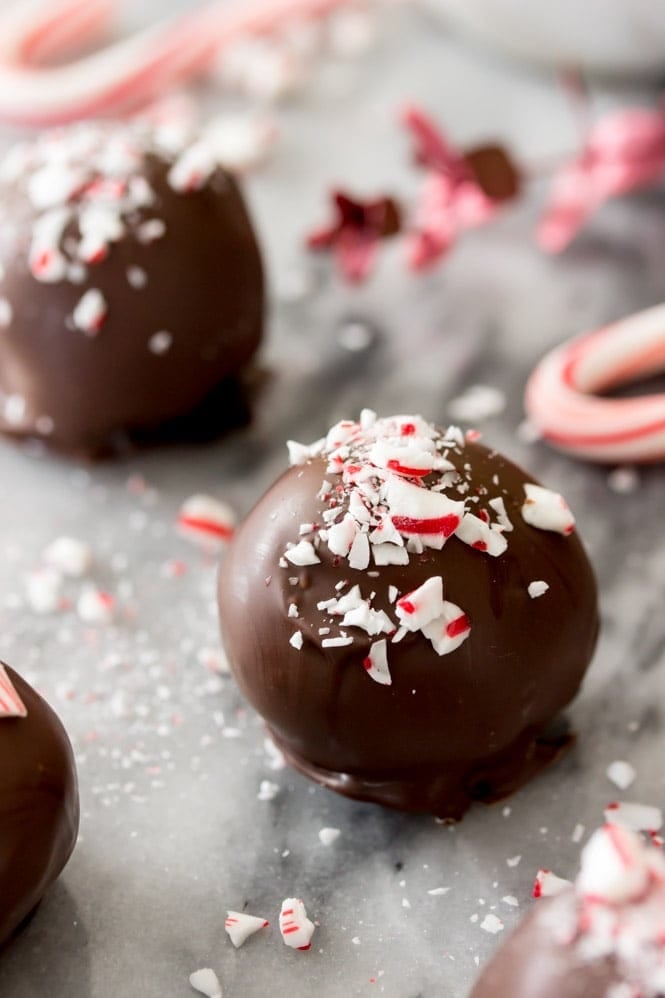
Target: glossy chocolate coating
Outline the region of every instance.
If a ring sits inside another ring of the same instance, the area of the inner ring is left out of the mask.
[[[174,191],[167,180],[170,161],[151,153],[142,161],[139,174],[147,179],[155,195],[154,203],[138,209],[124,236],[111,245],[106,259],[87,266],[82,284],[66,279],[47,284],[33,277],[27,262],[36,211],[18,184],[0,190],[0,264],[4,270],[0,294],[11,305],[12,319],[0,332],[0,431],[18,437],[39,437],[59,451],[93,456],[108,449],[115,431],[148,433],[197,408],[226,379],[237,374],[256,350],[262,334],[264,295],[261,258],[247,210],[235,181],[219,167],[200,189],[184,192]],[[101,332],[91,337],[70,326],[72,313],[82,296],[88,289],[100,290],[109,307]],[[157,218],[165,224],[164,236],[144,243],[136,235],[142,221]],[[3,418],[3,396],[17,396],[25,401],[25,415],[19,422]],[[213,411],[222,428],[230,419],[224,408],[237,408],[237,396],[230,387],[228,402],[217,394]],[[149,347],[150,338],[164,330],[173,338],[167,351],[155,354]],[[145,286],[131,286],[128,276],[131,267],[145,272]],[[78,234],[72,223],[62,239]],[[213,413],[209,405],[204,416],[209,421]]]
[[[219,600],[223,638],[233,673],[244,694],[266,721],[273,738],[292,764],[316,781],[346,795],[407,810],[428,811],[445,818],[459,819],[474,799],[492,801],[509,794],[555,756],[570,739],[565,735],[542,738],[549,724],[577,693],[595,645],[598,623],[595,580],[578,535],[567,537],[528,526],[520,515],[525,483],[533,480],[505,458],[477,444],[467,444],[460,462],[468,463],[472,491],[485,488],[495,496],[494,476],[498,474],[513,527],[505,553],[495,559],[451,536],[442,550],[411,557],[408,565],[377,568],[372,578],[334,557],[323,543],[318,551],[322,565],[280,568],[278,562],[289,541],[297,541],[300,523],[320,522],[325,505],[317,496],[323,480],[338,481],[320,457],[287,471],[257,504],[239,530],[220,569]],[[389,586],[409,593],[435,574],[443,576],[445,597],[463,609],[471,621],[470,635],[458,649],[440,658],[420,633],[410,633],[390,648],[392,686],[381,686],[370,679],[361,666],[373,639],[356,628],[352,646],[323,649],[317,603],[335,595],[335,584],[343,579],[377,593],[372,606],[390,613]],[[540,599],[529,598],[527,584],[540,578],[549,582],[550,590]],[[300,630],[305,641],[300,652],[288,644],[294,630]],[[298,605],[299,619],[287,616],[292,601]]]
[[[7,666],[7,673],[27,710],[27,717],[0,717],[0,946],[7,941],[36,906],[67,863],[76,842],[79,819],[78,788],[73,754],[66,732],[53,710],[19,675]]]
[[[571,906],[575,904],[573,890],[569,889],[561,896],[539,900],[485,967],[473,989],[470,998],[607,998],[610,987],[622,982],[613,959],[599,959],[592,962],[582,960],[573,946],[557,942],[553,927],[561,924],[560,912],[567,916]]]

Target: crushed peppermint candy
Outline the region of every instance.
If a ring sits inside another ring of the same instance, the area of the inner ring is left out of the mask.
[[[75,307],[72,314],[72,320],[75,327],[89,336],[94,336],[98,334],[105,320],[107,312],[107,303],[101,292],[97,289],[91,289],[85,292]]]
[[[77,602],[76,608],[79,617],[84,623],[99,624],[110,624],[115,616],[115,600],[111,594],[89,586],[83,590]]]
[[[527,590],[529,597],[533,599],[537,598],[545,594],[550,588],[548,583],[542,580],[535,580],[528,584]]]
[[[151,353],[160,356],[168,352],[173,342],[173,335],[167,331],[160,331],[153,334],[148,341],[148,348]]]
[[[506,551],[513,526],[506,509],[499,472],[493,477],[496,495],[485,489],[478,495],[463,453],[469,439],[454,425],[443,432],[416,414],[379,418],[373,410],[364,409],[358,421],[342,420],[310,446],[288,440],[290,465],[300,468],[316,458],[324,462],[325,472],[317,497],[323,505],[314,522],[294,524],[293,540],[287,543],[278,563],[285,570],[319,565],[331,555],[334,564],[375,578],[383,566],[407,564],[430,549],[441,550],[452,538],[473,548],[480,557],[499,558]],[[370,643],[361,660],[370,678],[382,685],[391,685],[390,646],[410,635],[421,634],[440,657],[451,653],[469,637],[473,624],[463,609],[447,597],[454,594],[455,580],[432,574],[411,592],[400,592],[391,584],[388,607],[374,605],[375,594],[341,578],[328,598],[317,601],[322,618],[316,633],[323,648],[347,647],[357,640],[359,632],[377,640]],[[574,521],[562,497],[530,482],[526,487],[525,520],[532,525],[569,533]],[[546,591],[548,584],[535,580],[528,589],[532,599]],[[302,647],[302,634],[297,630],[289,640],[295,648]],[[288,616],[299,615],[291,603]],[[290,584],[298,585],[299,577],[289,577]]]
[[[280,932],[284,943],[289,947],[300,950],[309,950],[311,945],[311,939],[315,929],[313,922],[308,918],[304,903],[300,900],[295,898],[286,898],[282,903],[279,919]]]
[[[555,896],[563,890],[571,885],[571,881],[565,879],[558,876],[548,869],[538,869],[532,891],[532,896],[535,898]]]
[[[605,821],[609,824],[616,825],[635,831],[656,832],[660,830],[663,824],[662,810],[655,806],[626,802],[613,802],[607,806],[604,812]]]
[[[522,515],[525,521],[530,525],[540,529],[558,532],[564,535],[568,535],[572,533],[575,527],[575,519],[563,497],[559,494],[541,486],[528,482],[524,487],[526,498],[522,508]]]
[[[622,790],[628,789],[632,784],[636,777],[636,772],[633,766],[625,760],[615,760],[607,767],[606,774],[609,780]]]
[[[0,718],[27,717],[27,710],[12,682],[8,674],[4,665],[0,662]]]
[[[36,613],[42,615],[53,613],[61,607],[63,579],[62,573],[53,567],[48,566],[34,570],[26,577],[26,599],[31,609]]]
[[[329,846],[333,844],[339,837],[341,833],[340,829],[332,827],[324,827],[319,830],[318,837],[322,845]]]
[[[180,509],[177,520],[178,531],[182,536],[201,544],[205,547],[215,547],[228,541],[233,535],[237,521],[236,514],[227,503],[204,494],[198,494],[190,497],[184,501]]]
[[[210,968],[202,968],[189,975],[189,983],[193,989],[209,998],[222,998],[222,988],[216,973]]]
[[[240,948],[248,938],[260,930],[269,926],[269,921],[261,917],[250,915],[246,913],[228,910],[225,922],[225,930],[235,948]]]
[[[262,802],[268,802],[274,800],[279,793],[280,789],[280,785],[267,780],[261,780],[259,791],[257,795],[257,799]]]
[[[496,915],[492,913],[488,913],[484,918],[479,927],[483,930],[491,934],[496,934],[504,930],[504,922]]]
[[[93,561],[93,555],[91,547],[86,543],[75,538],[65,536],[61,536],[52,541],[43,552],[43,557],[46,564],[68,577],[79,578],[85,575],[90,571]]]

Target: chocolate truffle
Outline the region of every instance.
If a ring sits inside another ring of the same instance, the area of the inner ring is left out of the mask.
[[[16,672],[0,663],[0,946],[10,938],[39,902],[65,866],[75,845],[79,819],[77,779],[72,750],[66,732],[53,710]]]
[[[247,210],[234,179],[219,167],[211,139],[191,140],[185,131],[137,122],[104,124],[86,123],[46,134],[9,152],[0,165],[0,432],[17,437],[36,437],[65,452],[93,455],[106,450],[117,430],[144,435],[198,408],[216,389],[214,413],[219,421],[233,417],[223,409],[239,403],[233,383],[219,389],[243,367],[260,344],[263,316],[263,280],[261,258]]]
[[[506,458],[463,436],[457,427],[442,432],[416,415],[380,419],[366,409],[358,422],[342,421],[312,447],[290,443],[293,465],[257,504],[236,535],[220,570],[219,593],[222,633],[231,668],[242,691],[266,721],[274,741],[293,765],[321,784],[352,797],[453,819],[459,819],[474,799],[493,801],[513,791],[559,752],[570,736],[547,728],[577,692],[594,649],[598,625],[595,581],[571,514],[561,496],[541,487]]]
[[[541,899],[487,965],[472,991],[471,998],[660,998],[665,995],[665,860],[661,850],[645,844],[637,834],[621,827],[608,825],[595,833],[583,851],[581,870],[574,886],[565,887],[557,896]]]

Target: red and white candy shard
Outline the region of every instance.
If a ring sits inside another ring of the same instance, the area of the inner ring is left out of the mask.
[[[524,520],[530,525],[540,529],[557,532],[566,535],[571,534],[575,527],[575,519],[564,498],[559,494],[543,487],[529,482],[524,486],[526,498],[521,510]]]
[[[647,887],[651,874],[648,854],[640,837],[628,829],[617,825],[608,824],[594,833],[582,852],[580,872],[576,881],[576,889],[588,899],[595,899],[607,903],[622,903],[639,898]]]
[[[190,974],[189,981],[191,987],[208,998],[222,998],[222,988],[216,973],[210,968],[202,968]]]
[[[304,904],[301,900],[294,898],[287,898],[282,903],[279,919],[280,930],[284,944],[292,948],[302,950],[308,950],[311,945],[311,939],[315,929],[314,923],[308,918]]]
[[[372,643],[368,654],[364,661],[364,666],[369,676],[376,682],[382,685],[391,685],[392,681],[387,658],[387,643],[385,638]]]
[[[529,419],[541,437],[559,449],[578,457],[600,462],[617,463],[653,462],[665,458],[665,394],[659,393],[630,398],[598,397],[605,391],[662,372],[665,368],[665,305],[659,305],[569,341],[545,356],[531,375],[525,392],[525,405]]]
[[[107,315],[107,304],[99,289],[89,289],[80,299],[72,314],[72,320],[75,327],[90,336],[95,336],[100,330]]]
[[[655,832],[659,831],[663,824],[663,817],[662,810],[658,807],[629,802],[612,802],[604,811],[605,822],[635,831]]]
[[[16,690],[4,666],[0,662],[0,718],[23,717],[27,717],[27,710]]]
[[[231,539],[233,535],[236,523],[236,515],[228,504],[207,495],[200,494],[191,496],[182,504],[177,521],[177,525],[180,535],[206,546],[217,546]]]
[[[444,655],[453,651],[461,645],[469,635],[471,627],[468,617],[455,603],[444,601],[442,615],[422,627],[422,632],[430,641],[434,649],[438,655]]]
[[[115,600],[111,594],[92,587],[86,587],[81,594],[77,602],[77,614],[83,622],[93,624],[108,624],[112,622],[115,616]]]
[[[397,600],[395,607],[399,623],[409,631],[422,630],[425,625],[442,616],[444,610],[443,589],[443,580],[441,576],[433,576],[416,589]]]
[[[572,885],[570,881],[560,877],[546,869],[539,869],[536,875],[531,895],[535,898],[556,896],[566,888]]]
[[[244,944],[247,939],[261,929],[269,926],[269,921],[263,918],[247,914],[247,913],[228,910],[225,922],[225,930],[234,946],[238,948]]]

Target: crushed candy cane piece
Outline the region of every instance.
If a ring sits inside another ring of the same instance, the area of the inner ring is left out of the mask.
[[[429,623],[422,628],[423,633],[431,642],[434,649],[438,655],[445,655],[453,651],[463,643],[469,635],[471,627],[468,617],[458,606],[451,602],[444,600],[444,609],[442,615]]]
[[[622,903],[638,898],[643,894],[650,877],[650,869],[641,839],[627,828],[616,825],[608,824],[594,832],[581,854],[581,867],[576,882],[576,888],[583,896],[609,903]]]
[[[295,631],[291,636],[289,640],[289,644],[298,651],[302,649],[303,645],[303,635],[301,631]]]
[[[312,543],[306,540],[303,540],[284,551],[284,556],[288,562],[296,566],[303,567],[320,563],[320,559],[317,554]]]
[[[115,616],[115,600],[109,593],[99,590],[94,587],[86,587],[79,597],[76,608],[79,617],[84,623],[99,624],[108,624],[112,622]]]
[[[98,334],[105,320],[107,312],[107,304],[101,292],[97,289],[91,289],[85,292],[75,307],[72,314],[72,320],[75,327],[89,336],[94,336]]]
[[[443,580],[441,576],[432,576],[416,589],[400,598],[397,602],[395,608],[399,623],[409,631],[421,630],[428,624],[442,615],[444,609],[443,592]]]
[[[498,389],[484,385],[473,385],[466,389],[463,394],[449,402],[447,409],[452,419],[464,423],[475,423],[498,415],[505,409],[506,401],[504,393]]]
[[[61,536],[50,543],[44,551],[43,556],[46,563],[66,576],[77,578],[85,575],[90,571],[93,561],[93,554],[90,545],[73,537]]]
[[[531,895],[535,898],[555,896],[571,885],[571,881],[565,879],[558,876],[549,870],[545,869],[539,869],[536,875]]]
[[[283,941],[289,947],[300,950],[308,950],[311,945],[311,940],[315,927],[311,920],[307,917],[305,906],[302,901],[296,898],[286,898],[282,903],[279,919],[280,930]]]
[[[363,663],[368,675],[376,682],[382,685],[392,685],[392,680],[387,659],[387,643],[385,639],[382,639],[373,643],[370,648],[369,652]]]
[[[498,916],[492,913],[488,913],[484,918],[479,927],[483,930],[491,934],[496,934],[504,930],[504,924]]]
[[[8,674],[4,665],[0,662],[0,718],[20,717],[22,718],[27,716],[27,710],[13,684]]]
[[[226,503],[207,495],[201,494],[196,494],[185,500],[180,509],[177,520],[178,531],[183,536],[207,546],[212,545],[216,546],[229,540],[233,536],[237,518],[231,507]]]
[[[208,998],[222,998],[222,988],[219,980],[215,972],[210,968],[202,968],[189,975],[189,982],[192,988]]]
[[[609,780],[622,790],[628,789],[632,784],[636,777],[636,772],[632,765],[626,761],[620,760],[615,760],[607,767],[606,774]]]
[[[269,926],[269,921],[261,917],[250,915],[246,913],[231,910],[227,910],[227,916],[225,922],[225,930],[234,946],[238,948],[242,946],[248,938],[260,930]]]
[[[527,590],[529,597],[533,599],[537,598],[543,595],[548,591],[550,587],[548,583],[542,580],[535,580],[528,584]]]
[[[662,810],[658,807],[629,802],[613,802],[607,806],[604,812],[605,821],[609,824],[618,825],[636,831],[655,832],[659,831],[663,824]]]
[[[53,567],[44,567],[31,572],[26,579],[26,598],[31,609],[37,614],[51,614],[60,607],[63,581],[62,574]]]
[[[279,785],[267,780],[261,780],[259,791],[257,795],[257,799],[262,802],[268,802],[273,800],[278,794],[281,789]]]
[[[552,531],[567,535],[573,532],[575,525],[575,520],[564,498],[559,494],[543,487],[528,482],[524,487],[526,498],[521,511],[525,522],[539,529]]]
[[[319,830],[318,837],[322,845],[329,846],[333,844],[339,837],[341,833],[340,829],[332,827],[324,827]]]

